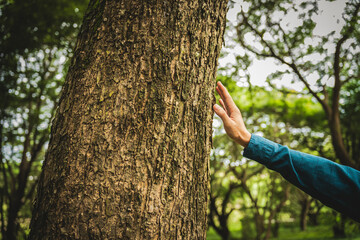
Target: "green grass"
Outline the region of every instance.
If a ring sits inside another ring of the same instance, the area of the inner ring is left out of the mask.
[[[273,240],[304,240],[302,239],[311,240],[329,240],[331,239],[344,240],[340,238],[333,238],[333,235],[331,226],[326,225],[322,225],[320,226],[312,227],[308,227],[306,231],[302,231],[301,232],[299,228],[280,228],[279,233],[279,238],[270,238]],[[356,236],[358,237],[345,238],[343,239],[347,239],[360,240],[360,236]]]
[[[271,240],[330,240],[334,239],[339,240],[360,240],[360,235],[352,237],[346,238],[333,238],[333,234],[332,231],[331,226],[327,225],[322,225],[314,227],[308,227],[306,231],[301,231],[297,226],[292,225],[288,226],[279,228],[279,238],[271,238]],[[214,229],[210,228],[207,233],[207,240],[221,240],[220,236],[218,236]],[[232,231],[232,239],[241,239],[241,231]]]

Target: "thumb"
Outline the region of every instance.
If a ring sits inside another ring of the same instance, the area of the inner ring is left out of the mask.
[[[221,118],[224,123],[228,121],[229,118],[227,114],[224,109],[219,106],[220,105],[215,104],[213,107],[214,110],[217,115]]]

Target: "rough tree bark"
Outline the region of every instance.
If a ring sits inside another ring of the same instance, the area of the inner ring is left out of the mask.
[[[206,221],[209,186],[209,174],[208,165],[212,133],[212,109],[217,61],[222,43],[226,19],[227,0],[178,0],[150,1],[137,0],[129,1],[91,0],[78,39],[71,65],[62,92],[58,109],[53,123],[50,142],[41,177],[31,225],[30,239],[206,239]]]

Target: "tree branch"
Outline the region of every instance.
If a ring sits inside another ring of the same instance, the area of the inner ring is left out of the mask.
[[[342,86],[349,82],[350,80],[355,79],[360,79],[360,72],[356,75],[349,75],[346,79],[341,82],[341,86]]]
[[[269,49],[270,53],[268,54],[263,53],[259,53],[255,51],[252,51],[255,54],[259,56],[268,57],[272,57],[278,60],[282,63],[290,67],[299,79],[305,86],[308,90],[317,100],[323,107],[327,115],[330,116],[331,114],[331,110],[329,106],[325,101],[321,99],[317,93],[311,88],[309,84],[302,75],[294,62],[290,63],[286,61],[277,54],[276,53],[272,46],[264,39],[262,34],[249,23],[248,20],[243,11],[241,11],[242,17],[243,15],[244,22],[252,31],[256,33],[256,35],[260,37],[262,43]],[[250,49],[244,42],[242,39],[239,39],[240,42],[246,49],[251,51]]]
[[[340,89],[342,85],[340,78],[340,73],[341,69],[340,64],[340,60],[341,48],[343,44],[351,35],[354,32],[358,14],[360,6],[360,0],[356,5],[349,24],[343,28],[344,33],[337,43],[335,52],[334,57],[334,73],[335,83],[333,91],[332,105],[332,109],[334,113],[339,111],[339,107]]]

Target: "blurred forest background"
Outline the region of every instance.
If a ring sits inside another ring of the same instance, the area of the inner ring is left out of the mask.
[[[334,161],[360,169],[360,20],[359,14],[360,0],[339,0],[346,3],[337,22],[339,30],[319,33],[314,30],[318,24],[317,16],[328,9],[320,8],[335,1],[245,0],[228,2],[230,10],[236,10],[236,21],[228,21],[222,60],[232,55],[232,60],[220,65],[217,78],[224,83],[240,109],[250,131],[300,151],[324,157]],[[81,22],[88,0],[1,0],[0,5],[0,147],[0,222],[2,239],[6,239],[7,232],[16,231],[19,239],[25,239],[29,231],[34,193],[49,138],[51,122]],[[360,225],[327,207],[284,181],[280,175],[268,170],[255,162],[242,157],[242,149],[226,136],[219,119],[214,117],[213,149],[211,157],[211,191],[208,213],[208,239],[331,239],[335,237],[346,239],[360,239]],[[277,67],[268,75],[264,84],[255,84],[251,76],[251,67],[258,66],[256,71],[264,71],[259,61],[271,59]]]

